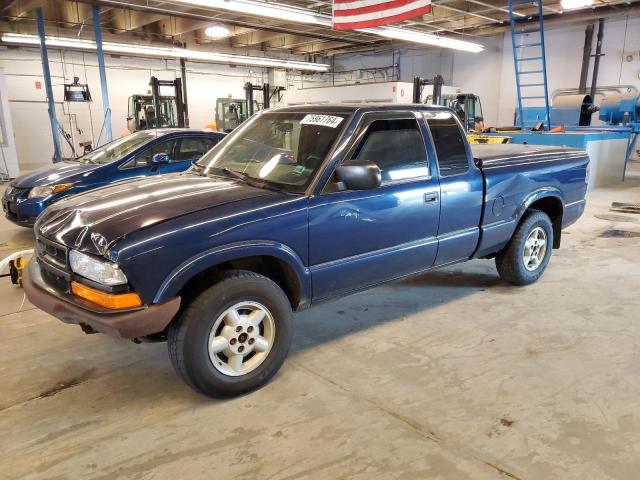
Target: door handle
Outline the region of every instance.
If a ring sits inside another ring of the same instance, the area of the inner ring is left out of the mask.
[[[424,193],[423,197],[424,203],[437,203],[439,199],[439,193],[437,192],[426,192],[428,193]]]

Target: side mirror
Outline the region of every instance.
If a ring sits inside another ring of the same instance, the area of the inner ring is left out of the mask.
[[[149,165],[149,169],[150,168],[153,170],[157,169],[158,166],[161,165],[170,163],[170,158],[168,154],[164,153],[157,153],[159,154],[154,154]]]
[[[336,173],[338,181],[343,184],[346,189],[353,190],[365,190],[379,187],[381,183],[381,172],[378,166],[373,162],[366,160],[361,160],[353,159],[345,162],[337,168]]]

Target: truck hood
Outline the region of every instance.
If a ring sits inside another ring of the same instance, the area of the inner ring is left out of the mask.
[[[218,177],[205,177],[192,174],[171,174],[137,180],[94,190],[62,200],[46,209],[35,224],[35,231],[53,241],[75,249],[104,256],[111,245],[128,234],[164,221],[201,210],[250,198],[285,194],[250,186],[242,182]]]
[[[74,162],[62,162],[52,166],[46,166],[28,173],[17,178],[13,183],[16,187],[23,188],[32,188],[38,186],[44,186],[59,183],[74,181],[84,177],[89,173],[104,166],[94,164]]]

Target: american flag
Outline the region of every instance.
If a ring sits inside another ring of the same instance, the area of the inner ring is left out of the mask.
[[[431,12],[431,0],[333,0],[333,29],[341,30],[369,28],[394,23]]]

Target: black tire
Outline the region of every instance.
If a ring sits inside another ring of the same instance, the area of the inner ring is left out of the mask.
[[[553,244],[553,227],[548,215],[541,211],[537,210],[529,210],[525,215],[507,246],[497,254],[495,260],[497,269],[500,276],[503,280],[511,284],[519,286],[527,285],[536,282],[543,273],[547,266],[551,256]],[[538,227],[543,229],[546,236],[546,250],[543,258],[539,265],[533,270],[529,270],[525,265],[524,256],[525,243],[531,232]]]
[[[248,271],[234,270],[226,273],[220,281],[204,291],[190,302],[170,325],[167,336],[169,356],[176,372],[192,388],[210,397],[222,397],[239,395],[258,388],[268,382],[279,369],[287,356],[293,334],[292,310],[288,298],[279,286],[267,277]],[[239,302],[257,302],[267,308],[271,315],[275,326],[273,342],[264,360],[253,370],[245,374],[237,376],[226,375],[215,367],[209,355],[208,344],[210,332],[218,318],[227,310]]]

